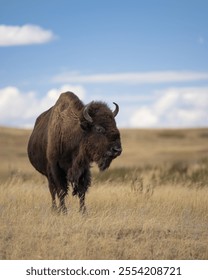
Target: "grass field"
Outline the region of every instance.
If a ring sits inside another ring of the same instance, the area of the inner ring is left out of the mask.
[[[93,166],[93,181],[86,198],[87,214],[83,216],[78,212],[79,204],[77,199],[71,196],[70,191],[67,199],[68,215],[58,215],[50,212],[50,196],[45,179],[32,168],[27,158],[26,147],[30,131],[5,128],[0,128],[0,230],[0,259],[208,259],[208,129],[182,130],[121,130],[123,150],[122,156],[115,160],[109,170],[103,173],[98,173],[97,168]]]

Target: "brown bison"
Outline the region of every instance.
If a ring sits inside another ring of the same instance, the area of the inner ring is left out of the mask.
[[[61,94],[54,106],[40,115],[37,119],[28,144],[28,154],[31,164],[41,173],[47,177],[52,200],[52,209],[57,209],[56,202],[56,194],[60,200],[59,210],[66,214],[65,197],[68,192],[68,187],[70,183],[73,189],[72,195],[78,195],[80,202],[80,211],[85,212],[85,194],[91,182],[90,166],[92,162],[96,162],[100,170],[102,171],[109,167],[113,159],[120,155],[122,151],[119,131],[116,126],[115,117],[118,113],[120,107],[115,103],[116,108],[113,113],[106,104],[101,102],[92,102],[85,106],[80,99],[71,92],[66,92]]]

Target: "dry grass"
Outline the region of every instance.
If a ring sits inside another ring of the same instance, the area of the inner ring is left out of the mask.
[[[67,201],[69,212],[67,216],[52,214],[50,210],[50,197],[45,180],[34,172],[27,161],[25,148],[29,132],[0,129],[1,156],[4,162],[0,167],[1,180],[0,187],[0,259],[208,259],[208,185],[207,130],[161,131],[122,131],[124,152],[120,160],[115,161],[111,169],[107,172],[100,174],[94,169],[93,183],[87,195],[88,212],[83,217],[78,211],[78,200],[69,194]]]

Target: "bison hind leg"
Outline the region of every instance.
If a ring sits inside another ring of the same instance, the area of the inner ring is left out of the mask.
[[[65,172],[60,168],[59,167],[58,165],[54,164],[55,165],[51,165],[49,169],[48,167],[48,175],[49,187],[52,199],[52,209],[54,210],[58,210],[58,214],[59,213],[67,214],[67,209],[65,205],[65,198],[68,192],[68,186]],[[59,205],[57,208],[56,203],[56,194],[59,200]]]
[[[87,213],[86,212],[85,199],[85,192],[81,193],[78,194],[80,201],[80,205],[79,212],[83,214]]]
[[[57,212],[57,208],[58,210],[56,203],[56,195],[57,193],[55,185],[49,180],[48,179],[48,184],[52,200],[52,203],[51,208],[52,212]]]
[[[59,201],[60,201],[59,205],[58,212],[63,214],[67,214],[67,208],[65,204],[65,197],[67,194],[67,192],[66,191],[61,189],[58,193]]]

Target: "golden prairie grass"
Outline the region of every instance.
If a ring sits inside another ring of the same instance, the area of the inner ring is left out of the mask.
[[[7,139],[14,144],[4,146],[4,153],[2,157],[5,161],[0,171],[3,178],[0,183],[0,259],[208,259],[208,161],[206,155],[206,131],[194,131],[124,131],[122,135],[123,139],[124,152],[120,160],[117,160],[109,171],[101,174],[93,169],[93,181],[86,198],[87,214],[82,216],[78,211],[79,207],[79,201],[69,193],[67,200],[67,206],[69,210],[67,215],[57,215],[50,211],[50,197],[46,181],[33,170],[27,161],[25,150],[28,134],[24,132],[24,137],[15,133],[11,136],[11,132],[7,131]],[[19,139],[19,145],[14,147],[15,139]],[[2,132],[1,145],[6,138]],[[7,157],[12,159],[11,166]]]
[[[208,259],[208,197],[206,188],[200,189],[177,185],[166,185],[154,188],[151,194],[133,188],[130,183],[98,183],[91,188],[87,196],[87,202],[88,210],[86,215],[81,215],[78,211],[78,200],[69,195],[66,202],[70,212],[65,216],[51,213],[50,206],[49,192],[42,183],[37,184],[33,181],[25,181],[20,178],[14,178],[1,185],[0,209],[1,223],[0,241],[1,259]]]

